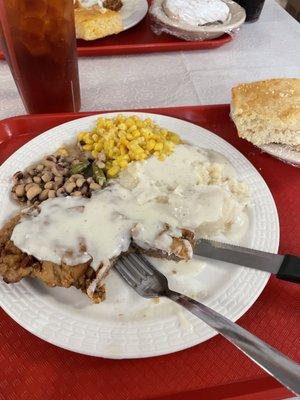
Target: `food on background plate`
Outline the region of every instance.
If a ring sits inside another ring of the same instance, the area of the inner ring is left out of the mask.
[[[76,37],[77,39],[92,40],[119,33],[123,30],[123,26],[122,17],[119,11],[122,7],[122,3],[121,0],[76,0],[74,2],[75,10],[75,21]]]
[[[235,172],[225,158],[213,151],[182,143],[178,136],[157,126],[150,120],[143,121],[133,116],[129,118],[119,116],[114,119],[99,119],[95,129],[101,129],[99,136],[114,135],[114,139],[104,151],[109,155],[110,150],[118,151],[119,132],[125,132],[126,121],[129,128],[140,124],[140,130],[149,128],[149,137],[144,139],[149,143],[153,134],[157,143],[168,143],[168,138],[173,138],[177,142],[162,158],[160,152],[151,148],[144,159],[131,159],[126,167],[119,171],[116,177],[107,179],[106,185],[93,192],[90,198],[81,196],[71,195],[64,197],[49,198],[20,212],[8,222],[0,232],[0,273],[6,283],[14,283],[27,276],[38,278],[50,286],[75,287],[82,290],[95,304],[105,299],[104,279],[120,255],[132,251],[139,251],[152,256],[176,260],[188,260],[193,256],[194,237],[220,235],[242,237],[247,230],[248,224],[246,209],[249,202],[248,188],[244,183],[237,180]],[[127,145],[128,154],[131,149],[130,140]],[[88,132],[86,139],[95,133]],[[106,173],[105,162],[102,170]],[[148,128],[142,127],[143,123],[147,124]]]
[[[239,136],[249,141],[258,146],[274,143],[290,147],[296,151],[300,152],[300,79],[284,78],[282,79],[273,79],[249,83],[241,84],[232,89],[231,116],[237,128]]]
[[[163,32],[173,35],[186,40],[201,40],[210,39],[218,37],[239,27],[244,21],[246,16],[244,10],[237,4],[232,1],[224,0],[153,0],[149,12],[153,22],[152,28],[155,33],[159,34]]]
[[[171,19],[175,21],[184,23],[193,26],[202,26],[207,24],[216,23],[222,23],[228,18],[229,14],[229,7],[221,0],[164,0],[162,7],[165,14]]]

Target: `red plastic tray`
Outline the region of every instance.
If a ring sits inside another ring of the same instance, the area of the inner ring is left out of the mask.
[[[233,37],[227,34],[215,39],[202,41],[185,41],[169,35],[163,34],[159,36],[154,34],[150,27],[150,21],[147,15],[139,24],[117,35],[113,35],[99,40],[91,41],[78,40],[77,42],[78,56],[101,56],[112,55],[131,54],[157,52],[165,52],[185,50],[192,50],[211,49],[219,47],[231,41]],[[0,50],[0,59],[4,58],[3,52],[2,54]]]
[[[190,349],[164,356],[138,360],[110,360],[79,355],[56,347],[34,336],[19,326],[1,310],[0,315],[0,366],[1,370],[0,389],[0,399],[44,400],[65,399],[80,400],[84,399],[119,400],[219,400],[223,399],[246,400],[254,400],[285,399],[293,395],[271,378],[223,338],[218,336]],[[234,126],[229,117],[229,105],[218,105],[216,106],[199,106],[145,110],[185,119],[211,130],[229,142],[242,152],[256,167],[269,185],[275,199],[279,211],[281,234],[280,251],[299,254],[300,232],[300,224],[297,223],[300,210],[300,177],[299,170],[283,163],[261,152],[250,144],[238,138]],[[260,297],[247,313],[239,320],[239,324],[249,330],[297,361],[300,362],[300,287],[295,284],[280,281],[272,277]],[[40,133],[56,125],[91,113],[21,116],[0,121],[0,157],[2,162],[19,147]]]

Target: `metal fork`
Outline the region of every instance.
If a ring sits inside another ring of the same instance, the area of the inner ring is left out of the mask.
[[[139,294],[144,297],[149,298],[164,296],[179,304],[195,315],[227,339],[267,372],[285,386],[296,394],[300,394],[300,365],[290,359],[257,337],[212,309],[182,294],[169,290],[167,278],[161,273],[143,256],[139,254],[131,254],[126,256],[122,256],[116,265],[116,269],[125,281]]]

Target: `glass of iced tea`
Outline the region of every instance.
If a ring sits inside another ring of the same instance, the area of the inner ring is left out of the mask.
[[[0,43],[10,67],[12,74],[25,107],[28,113],[40,113],[71,112],[80,110],[80,93],[76,47],[73,0],[0,0]]]

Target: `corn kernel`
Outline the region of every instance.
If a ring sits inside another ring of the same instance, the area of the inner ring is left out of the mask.
[[[159,151],[163,149],[163,143],[156,143],[154,149],[157,151]]]
[[[98,135],[97,134],[93,134],[92,137],[92,138],[94,142],[98,140]]]
[[[118,129],[121,130],[126,130],[127,127],[125,123],[122,123],[118,125]]]
[[[116,176],[118,174],[119,170],[120,170],[118,166],[112,166],[107,172],[110,177]]]
[[[65,157],[69,155],[69,152],[64,148],[59,148],[57,152],[59,155]]]
[[[91,151],[93,149],[93,145],[91,144],[85,144],[87,145],[83,145],[82,147],[84,151]]]
[[[140,134],[139,130],[135,130],[132,132],[132,136],[135,138],[139,138],[141,136],[141,132]]]
[[[93,150],[91,153],[93,158],[96,159],[99,153],[97,151]]]
[[[156,144],[155,140],[151,139],[147,142],[146,149],[150,151],[153,149],[154,149],[154,148]]]
[[[78,141],[79,141],[83,140],[86,133],[84,132],[80,132],[77,136]]]
[[[126,132],[127,131],[121,130],[118,132],[118,136],[119,138],[126,137]]]
[[[132,122],[134,122],[133,125],[130,126],[127,130],[127,132],[131,133],[135,131],[136,129],[137,131],[137,127],[134,121]]]
[[[129,117],[129,119],[128,117],[125,123],[128,128],[129,128],[135,124],[134,120],[133,119]]]
[[[158,157],[158,158],[160,161],[164,161],[166,157],[166,155],[164,154],[160,154]]]
[[[128,162],[125,160],[123,160],[119,162],[119,165],[122,169],[127,167],[128,166]]]
[[[122,114],[118,114],[116,118],[116,122],[122,122],[126,119],[125,118]]]
[[[103,148],[103,146],[101,142],[97,142],[94,146],[94,150],[98,152],[100,152]]]

